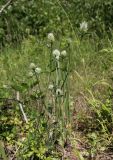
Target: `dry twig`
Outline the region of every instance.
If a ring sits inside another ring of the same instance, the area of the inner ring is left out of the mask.
[[[6,8],[11,4],[12,0],[9,0],[5,5],[4,4],[0,10],[0,16]]]

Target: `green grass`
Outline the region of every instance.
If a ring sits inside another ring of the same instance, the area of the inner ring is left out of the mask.
[[[62,50],[65,49],[67,50],[67,54],[70,55],[70,61],[69,65],[70,70],[68,91],[72,98],[70,102],[64,98],[65,106],[67,106],[66,110],[68,116],[70,109],[73,113],[75,110],[77,115],[71,117],[71,125],[72,126],[71,130],[68,123],[67,126],[69,133],[72,137],[72,128],[80,128],[83,123],[83,127],[84,133],[88,140],[89,145],[93,146],[94,150],[91,150],[92,154],[99,150],[102,146],[99,149],[97,146],[99,138],[101,133],[104,135],[108,135],[104,144],[102,140],[102,145],[107,148],[107,138],[111,136],[111,131],[108,131],[111,126],[112,128],[112,110],[111,105],[112,98],[109,96],[112,95],[112,84],[113,76],[112,78],[113,55],[113,51],[112,42],[107,39],[102,40],[96,39],[90,39],[87,37],[83,37],[80,41],[80,38],[72,38],[70,44],[68,44],[68,37],[60,37],[53,46],[52,50],[57,48]],[[0,87],[1,89],[0,98],[16,98],[16,94],[17,90],[19,90],[22,101],[26,101],[26,106],[25,111],[30,121],[30,126],[32,124],[42,109],[36,107],[40,106],[41,101],[34,100],[30,100],[31,93],[37,90],[37,86],[31,83],[35,80],[28,77],[30,69],[29,67],[30,63],[35,63],[37,66],[42,68],[43,72],[47,71],[47,66],[49,62],[49,58],[50,50],[47,45],[48,43],[47,39],[43,40],[38,40],[33,36],[29,36],[29,38],[23,40],[22,44],[18,48],[14,48],[9,47],[5,48],[1,51],[0,58]],[[65,121],[62,113],[65,112],[62,108],[62,99],[57,99],[57,105],[57,111],[59,114],[57,118],[60,118],[61,114],[63,118],[63,126]],[[30,130],[26,130],[26,124],[23,133],[27,132],[29,137],[33,143],[30,148],[34,147],[33,154],[34,156],[34,153],[38,154],[39,150],[35,150],[35,141],[31,135]],[[43,126],[42,121],[48,125],[52,124],[50,122],[48,123],[45,118],[41,121],[39,114],[38,119],[42,128],[39,134],[45,134],[44,138],[47,139],[46,131],[43,130]],[[46,90],[47,80],[47,72],[45,75],[44,73],[40,80],[42,89]],[[42,144],[44,150],[40,151],[42,155],[42,160],[45,152],[46,148],[44,148],[45,142],[40,143]],[[92,139],[88,138],[86,133],[91,134],[96,134],[96,139],[94,136]],[[72,102],[73,100],[73,104],[68,111],[68,103]],[[64,128],[61,143],[65,135],[66,130]],[[18,114],[18,108],[17,106],[16,111],[15,118]],[[30,156],[31,152],[26,152],[26,156]],[[49,93],[44,93],[45,95],[50,96],[52,95]],[[27,145],[26,141],[23,147],[25,149]],[[21,133],[20,125],[16,127],[19,128]],[[26,83],[30,87],[26,88]],[[10,142],[13,143],[13,137]],[[55,78],[55,74],[54,74],[52,78]],[[36,115],[36,110],[39,111]],[[19,115],[19,120],[22,117]],[[69,116],[72,116],[71,112]],[[75,123],[73,120],[75,117]],[[34,85],[32,88],[31,85]],[[18,147],[21,148],[21,145]],[[99,131],[99,127],[101,128]],[[38,134],[37,132],[34,134]],[[55,127],[51,128],[54,129]],[[97,121],[94,120],[97,119]]]

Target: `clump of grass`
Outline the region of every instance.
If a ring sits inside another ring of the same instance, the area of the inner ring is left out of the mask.
[[[69,88],[69,80],[70,66],[69,53],[66,52],[66,50],[59,51],[58,49],[53,49],[53,43],[55,43],[55,39],[53,34],[51,32],[48,36],[49,43],[50,49],[49,59],[49,63],[46,68],[48,69],[46,70],[42,70],[33,63],[30,64],[31,71],[29,72],[30,78],[35,77],[37,84],[37,90],[35,91],[37,96],[39,95],[39,96],[41,100],[42,108],[44,107],[44,110],[41,111],[47,113],[50,108],[51,112],[48,113],[51,118],[54,119],[55,123],[62,128],[60,129],[62,130],[68,126],[71,122],[71,114],[69,106],[69,95],[70,97]],[[43,84],[41,84],[41,78],[42,80],[45,73],[47,73],[46,80],[47,78],[47,81],[45,89],[43,89]],[[40,97],[43,96],[44,94],[44,97]],[[49,108],[48,107],[49,104]]]
[[[49,143],[51,147],[55,149],[55,144],[59,144],[63,147],[65,142],[68,140],[71,133],[71,119],[70,96],[69,79],[70,71],[70,54],[69,49],[67,52],[65,48],[63,49],[59,47],[57,48],[55,44],[56,43],[56,39],[52,33],[49,33],[47,41],[48,45],[42,49],[38,49],[43,53],[40,56],[39,52],[37,56],[32,50],[28,48],[28,41],[23,44],[22,49],[23,55],[18,51],[18,55],[12,58],[15,60],[14,64],[12,64],[9,54],[8,56],[8,64],[3,64],[7,68],[10,63],[9,73],[13,71],[13,67],[18,57],[17,69],[15,67],[15,73],[20,65],[20,69],[16,72],[19,76],[19,70],[22,72],[21,68],[24,68],[22,76],[14,77],[12,72],[12,81],[13,82],[9,84],[5,83],[3,87],[3,94],[5,91],[9,92],[9,95],[5,94],[3,96],[7,102],[11,101],[13,103],[17,98],[17,100],[21,106],[21,113],[18,106],[17,107],[19,115],[19,119],[24,117],[25,123],[23,131],[26,136],[23,146],[21,142],[16,144],[19,148],[16,154],[20,156],[20,153],[27,157],[38,157],[43,159],[46,153],[50,152],[47,147]],[[36,128],[38,131],[40,136],[44,138],[40,144],[44,150],[43,151],[40,156],[38,154],[41,148],[36,145],[35,141],[39,141],[39,137],[37,137],[37,133],[35,129],[32,134],[30,130],[26,130],[26,126],[27,124],[29,129],[32,123],[32,127],[37,126]],[[38,61],[38,56],[42,58],[44,54],[43,51],[49,54],[44,57],[48,58],[45,65],[43,67],[43,63],[41,59]],[[26,58],[26,62],[21,65],[22,61]],[[10,139],[9,136],[8,139],[12,140],[16,135],[16,131],[14,137]],[[26,145],[29,143],[29,148],[26,148]],[[36,135],[36,138],[33,138],[33,134]],[[35,51],[37,51],[37,47],[35,45]],[[10,100],[9,96],[14,96]],[[30,58],[33,53],[32,61]],[[34,111],[38,113],[34,115]],[[25,48],[27,44],[27,51]],[[34,40],[33,38],[33,43],[35,43]],[[31,141],[29,142],[29,138]],[[26,76],[23,75],[26,74]]]
[[[110,100],[110,96],[112,96],[112,58],[113,60],[112,51],[112,46],[108,44],[105,50],[103,41],[103,48],[99,49],[97,42],[94,47],[93,40],[90,42],[87,38],[82,37],[82,40],[78,39],[54,37],[54,33],[50,33],[45,41],[38,41],[35,37],[31,36],[27,39],[24,39],[20,48],[16,49],[8,49],[5,53],[0,56],[1,68],[1,75],[2,73],[0,84],[1,88],[0,97],[5,97],[9,104],[8,98],[17,99],[17,93],[19,93],[23,108],[29,122],[23,125],[23,129],[19,126],[20,129],[25,135],[24,145],[17,144],[19,147],[18,154],[21,153],[23,154],[26,149],[25,156],[40,156],[34,152],[38,152],[40,148],[34,141],[39,141],[40,137],[44,140],[41,144],[45,149],[41,155],[51,154],[53,149],[56,144],[61,144],[62,146],[72,133],[72,129],[71,125],[75,126],[76,129],[80,129],[79,126],[80,125],[84,134],[91,132],[100,128],[102,133],[110,135],[110,128],[112,125],[112,114],[111,103],[109,106],[105,99]],[[24,123],[22,113],[20,112],[19,105],[13,103],[17,110],[16,114],[12,113],[13,115],[18,116],[18,122],[20,121]],[[76,122],[72,121],[73,117],[72,115],[73,109],[77,111],[75,115]],[[8,137],[6,139],[15,139],[17,133],[15,131],[14,138]],[[36,127],[31,134],[30,129]],[[33,135],[39,134],[40,136],[35,138]],[[6,101],[0,105],[7,104]],[[74,102],[78,98],[78,103]],[[48,148],[48,143],[52,147]],[[31,153],[32,147],[38,150],[33,149]],[[101,60],[97,60],[99,56]],[[102,120],[106,117],[106,121]],[[27,131],[26,124],[29,129]],[[28,142],[30,138],[32,142]],[[29,148],[25,147],[29,144]],[[14,121],[14,127],[16,122]],[[32,127],[30,128],[31,123]],[[38,133],[35,131],[38,130]],[[17,141],[18,137],[15,141]]]

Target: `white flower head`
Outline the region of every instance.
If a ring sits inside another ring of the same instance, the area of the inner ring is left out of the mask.
[[[48,88],[50,90],[52,90],[54,87],[51,83]]]
[[[50,42],[54,42],[55,40],[54,34],[53,33],[49,33],[48,35],[48,39]]]
[[[58,96],[63,95],[63,94],[62,90],[58,88],[56,91],[56,95]]]
[[[31,77],[33,77],[33,72],[29,72],[28,76]]]
[[[61,53],[61,55],[65,57],[67,54],[66,50],[63,50]]]
[[[70,101],[69,104],[71,106],[75,105],[74,104],[74,101]]]
[[[41,68],[37,67],[35,70],[35,73],[40,74],[41,72]]]
[[[85,31],[83,32],[87,32],[88,28],[88,23],[86,21],[82,21],[84,22],[80,23],[80,30]]]
[[[30,69],[35,69],[36,67],[37,66],[33,63],[30,64]]]
[[[57,49],[56,48],[53,52],[53,55],[58,61],[60,56],[60,51]]]
[[[55,56],[56,60],[59,60],[60,56],[56,56],[56,58]]]

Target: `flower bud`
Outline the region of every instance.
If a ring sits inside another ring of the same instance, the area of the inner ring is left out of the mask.
[[[48,35],[48,39],[50,42],[54,42],[55,41],[54,34],[53,33],[49,33]]]
[[[56,95],[59,96],[63,95],[63,94],[62,90],[58,88],[56,91]]]
[[[48,88],[50,90],[52,90],[54,87],[51,83]]]
[[[30,69],[35,69],[36,67],[37,66],[33,63],[30,64]]]
[[[36,73],[39,74],[41,73],[41,68],[37,67],[35,70]]]
[[[88,28],[88,23],[85,21],[83,21],[80,25],[80,30],[85,31],[83,32],[87,32]]]
[[[63,50],[61,53],[61,55],[65,57],[67,54],[66,50]]]
[[[33,72],[29,72],[28,76],[31,77],[33,77]]]
[[[60,55],[60,51],[57,49],[56,48],[53,52],[53,56],[58,58]]]

